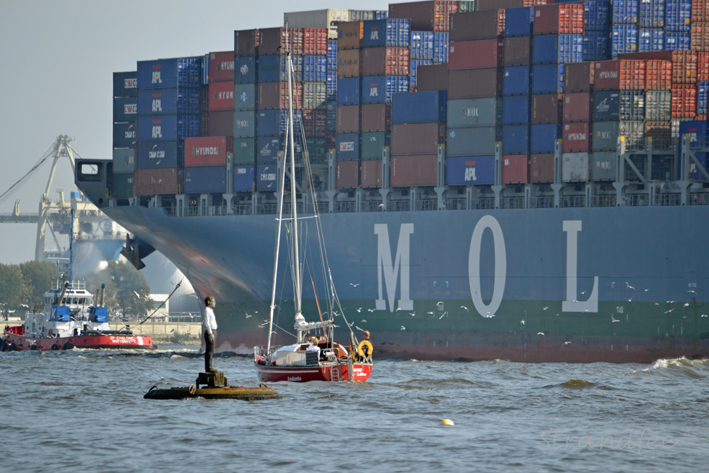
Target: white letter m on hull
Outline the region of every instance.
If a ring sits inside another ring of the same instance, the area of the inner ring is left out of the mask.
[[[376,310],[386,310],[386,302],[383,297],[383,278],[385,284],[391,313],[395,311],[394,304],[398,276],[401,272],[400,300],[398,302],[399,309],[406,310],[413,310],[413,302],[410,298],[410,235],[414,233],[414,224],[401,224],[396,254],[393,264],[392,260],[388,228],[388,224],[374,224],[374,232],[378,237],[378,253],[377,257],[378,277],[378,300],[376,300]]]

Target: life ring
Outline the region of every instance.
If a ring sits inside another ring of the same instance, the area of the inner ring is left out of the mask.
[[[358,344],[357,349],[357,354],[364,359],[365,355],[363,351],[363,347],[367,347],[368,351],[367,356],[371,358],[373,351],[373,347],[372,343],[367,340],[363,340]]]
[[[194,384],[190,384],[188,387],[188,392],[190,396],[194,396],[196,391]]]
[[[69,350],[73,349],[73,344],[72,346],[71,342],[67,342],[63,345],[62,349],[65,350]]]
[[[37,350],[37,346],[34,344],[33,344],[30,349],[31,350]]]
[[[56,344],[52,345],[51,350],[55,351],[59,349],[58,345],[55,343]]]

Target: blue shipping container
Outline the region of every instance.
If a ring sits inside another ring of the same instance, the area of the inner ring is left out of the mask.
[[[282,141],[280,136],[265,136],[257,138],[257,147],[256,151],[258,164],[276,164],[282,149]]]
[[[611,3],[612,11],[612,18],[613,24],[637,24],[638,18],[638,9],[639,0],[615,0]]]
[[[431,31],[411,31],[410,48],[410,59],[433,59],[434,51],[434,33]]]
[[[260,137],[269,136],[285,136],[286,126],[289,114],[288,110],[259,110],[256,114],[256,136]],[[302,110],[293,110],[294,128],[294,135],[296,138],[300,135],[295,132],[300,129],[302,125]]]
[[[429,59],[416,59],[410,61],[410,86],[415,88],[417,85],[417,70],[418,66],[423,65],[432,65],[434,64],[433,60]]]
[[[688,32],[671,31],[667,30],[665,33],[665,50],[690,50],[691,38],[691,34]]]
[[[609,0],[592,0],[584,2],[585,11],[584,24],[584,31],[609,31],[611,24],[611,8]]]
[[[361,86],[362,94],[361,103],[364,104],[390,103],[393,95],[399,93],[404,93],[409,91],[409,76],[397,75],[392,76],[371,76],[362,78]]]
[[[503,154],[529,154],[529,131],[530,129],[528,125],[510,125],[506,126],[503,126]]]
[[[256,136],[256,112],[252,111],[236,111],[234,114],[234,138],[250,138]]]
[[[478,156],[474,157],[449,157],[446,161],[446,182],[448,186],[488,185],[494,184],[494,156]]]
[[[117,123],[113,125],[113,148],[129,148],[134,146],[136,142],[136,126],[135,122],[130,122],[128,123]]]
[[[167,142],[141,142],[137,144],[136,165],[136,169],[150,169],[171,168],[184,167],[184,142],[178,141],[171,141]]]
[[[525,36],[529,36],[533,34],[533,27],[534,7],[519,7],[517,8],[509,8],[505,10],[505,37]]]
[[[620,91],[616,90],[611,90],[607,91],[597,91],[593,93],[593,122],[611,121],[615,121],[619,120]]]
[[[638,29],[636,25],[624,24],[617,25],[613,25],[612,32],[612,56],[616,58],[619,54],[632,53],[637,52],[638,34]]]
[[[561,125],[557,124],[539,124],[531,126],[531,153],[554,153],[557,140],[561,139],[562,135],[561,130]]]
[[[222,193],[226,192],[226,166],[203,166],[199,167],[191,167],[185,168],[184,175],[184,188],[186,194],[195,194]]]
[[[529,124],[530,120],[530,95],[521,95],[519,96],[508,96],[504,97],[503,108],[503,124],[506,125]]]
[[[337,101],[337,71],[327,70],[327,101]]]
[[[323,55],[305,55],[303,61],[303,80],[306,82],[327,82],[327,56]]]
[[[338,47],[336,39],[328,40],[327,65],[328,71],[337,71],[337,55]]]
[[[137,139],[140,142],[157,141],[170,141],[183,140],[186,138],[200,136],[200,115],[162,115],[160,116],[139,116],[137,120]]]
[[[139,90],[138,95],[138,103],[139,115],[171,115],[200,114],[200,90],[195,88],[173,88],[171,89],[155,89]]]
[[[551,64],[581,62],[583,59],[583,34],[561,34],[559,35],[538,35],[533,37],[533,64]]]
[[[387,19],[385,20],[372,20],[364,22],[363,45],[366,48],[376,47],[395,46],[405,47],[409,46],[410,38],[410,19]]]
[[[551,65],[537,65],[533,66],[532,89],[532,94],[559,93],[563,93],[564,73],[564,64],[557,65],[553,64]]]
[[[692,0],[666,0],[666,4],[665,9],[666,13],[665,18],[665,29],[668,31],[680,31],[689,32],[691,28],[691,22]]]
[[[707,97],[709,89],[709,81],[703,81],[698,84],[698,108],[697,112],[699,115],[703,115],[707,114]]]
[[[337,79],[337,103],[342,106],[349,105],[356,105],[360,103],[360,77],[354,77],[352,78],[343,78]]]
[[[255,167],[257,171],[256,176],[256,190],[259,192],[275,192],[277,189],[277,165],[259,165]]]
[[[611,59],[611,40],[609,31],[586,31],[584,34],[584,48],[583,61],[594,61]]]
[[[251,165],[245,166],[237,166],[234,168],[233,183],[233,192],[253,192],[254,186],[254,182],[255,166]]]
[[[267,55],[258,57],[258,79],[259,83],[283,82],[287,82],[288,78],[287,65],[287,55]],[[303,55],[292,55],[293,74],[292,77],[293,82],[303,82]]]
[[[337,161],[357,161],[360,157],[360,136],[356,133],[351,133],[347,134],[337,134],[337,142],[336,155]]]
[[[515,66],[513,67],[508,67],[504,68],[503,87],[504,95],[528,95],[530,90],[530,66]]]
[[[665,42],[665,33],[664,29],[658,28],[642,28],[639,30],[638,45],[638,52],[644,52],[659,51],[664,50]]]
[[[119,72],[113,73],[113,97],[133,97],[137,96],[137,74],[136,70],[131,72]]]
[[[257,109],[257,91],[256,84],[235,84],[234,89],[234,110],[237,111],[252,110],[252,111]]]
[[[137,97],[115,97],[113,103],[113,122],[134,122],[137,116],[138,102]]]
[[[665,19],[665,0],[640,0],[639,20],[638,24],[640,27],[653,28],[660,28],[664,27]]]
[[[435,64],[448,63],[449,53],[449,32],[435,32],[434,35],[434,51],[433,60]]]
[[[235,58],[235,83],[240,84],[250,84],[257,83],[257,64],[256,57],[250,56],[243,57],[239,57]]]
[[[447,95],[447,91],[425,91],[427,92],[407,93],[394,94],[392,101],[392,124],[405,124],[446,122],[446,117]]]
[[[201,69],[202,57],[189,57],[187,58],[181,58],[165,59],[146,61],[138,61],[137,66],[138,89],[188,87],[199,87],[201,82]]]
[[[680,122],[680,147],[679,152],[681,157],[682,149],[682,145],[683,137],[688,134],[690,135],[691,148],[699,148],[706,147],[709,143],[709,133],[708,122],[703,120],[692,120],[688,121]],[[690,162],[689,167],[690,180],[705,180],[704,176],[698,169],[694,162]],[[703,152],[696,152],[695,156],[706,170],[707,168],[707,153]],[[682,178],[682,160],[678,159],[678,176]]]

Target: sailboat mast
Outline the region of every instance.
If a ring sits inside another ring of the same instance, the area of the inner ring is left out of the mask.
[[[294,273],[295,277],[295,308],[296,316],[301,313],[301,289],[299,256],[298,235],[297,206],[296,191],[296,180],[294,149],[293,118],[292,68],[292,64],[291,51],[287,52],[287,67],[289,115],[288,126],[289,124],[289,147],[290,161],[292,216],[293,228],[294,230],[293,235],[294,261],[295,269]]]
[[[73,284],[73,251],[74,231],[74,227],[75,211],[72,207],[71,211],[70,228],[70,247],[69,245],[70,255],[68,269],[68,281]]]

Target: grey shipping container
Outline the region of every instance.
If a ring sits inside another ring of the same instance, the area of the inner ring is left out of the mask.
[[[257,107],[256,84],[235,84],[234,89],[234,111],[255,111]]]
[[[338,134],[347,133],[359,133],[360,129],[360,105],[351,105],[349,106],[337,106],[337,128],[336,130]]]
[[[255,125],[255,112],[251,111],[238,111],[233,113],[234,119],[234,125],[233,133],[235,138],[240,138],[255,137],[256,128]],[[211,124],[211,116],[210,118],[210,126]]]
[[[531,65],[531,37],[526,36],[505,38],[504,43],[504,66],[514,66]]]
[[[255,161],[256,138],[235,138],[233,142],[233,161],[235,165],[253,165]]]
[[[672,96],[671,91],[651,90],[646,91],[645,112],[645,119],[652,121],[666,121],[671,120],[671,110]]]
[[[588,180],[589,172],[589,153],[584,152],[582,153],[564,153],[562,156],[562,182],[585,182]]]
[[[443,126],[437,123],[427,123],[423,124],[393,125],[391,135],[391,155],[424,155],[437,154],[438,146],[441,141],[440,131]]]
[[[630,148],[644,145],[644,123],[641,121],[614,121],[612,122],[595,122],[593,125],[593,142],[592,146],[594,151],[615,151],[618,147],[618,139],[620,135],[625,138],[626,147]]]
[[[486,98],[448,100],[447,119],[447,125],[454,128],[465,127],[486,127],[495,126],[501,123],[502,103],[500,98],[492,97]]]
[[[117,148],[113,150],[113,172],[116,174],[125,174],[134,172],[135,168],[135,148]]]
[[[485,69],[480,69],[458,70],[449,71],[448,78],[448,100],[454,99],[488,97],[501,95],[502,91],[502,77],[500,72],[495,68],[489,68]]]
[[[385,147],[390,146],[390,132],[371,132],[367,133],[362,133],[361,144],[361,160],[381,160],[383,156],[383,151]]]
[[[615,181],[617,169],[617,155],[615,151],[601,151],[592,153],[591,162],[591,172],[593,181]]]
[[[305,82],[303,88],[303,108],[307,110],[325,109],[327,101],[327,86],[326,82]]]
[[[448,90],[448,72],[447,63],[442,64],[428,65],[421,65],[416,68],[417,80],[417,91],[421,92],[425,91]]]
[[[127,199],[134,196],[134,173],[120,174],[114,173],[112,177],[111,197],[118,199]]]
[[[448,129],[447,134],[447,142],[446,149],[448,157],[461,156],[459,157],[494,155],[495,151],[495,147],[498,136],[496,127],[479,127],[475,128],[460,128]]]
[[[319,10],[296,12],[284,12],[284,24],[292,28],[328,28],[328,39],[337,39],[337,23],[342,22],[350,21],[350,11],[346,9],[324,9]]]

